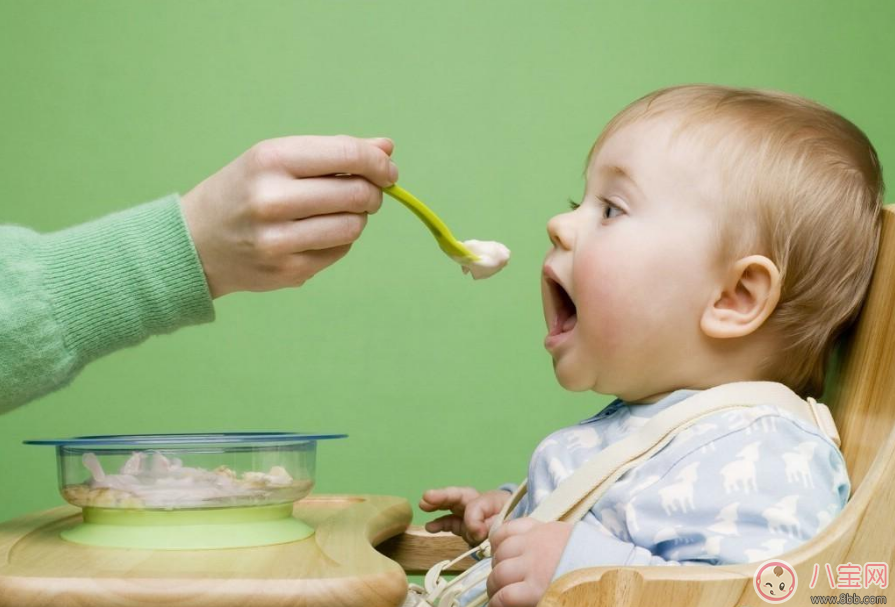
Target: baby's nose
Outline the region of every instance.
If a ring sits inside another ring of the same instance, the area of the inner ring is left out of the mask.
[[[548,221],[547,228],[549,239],[556,248],[571,249],[573,244],[574,232],[571,226],[570,217],[571,213],[565,213],[553,217]]]

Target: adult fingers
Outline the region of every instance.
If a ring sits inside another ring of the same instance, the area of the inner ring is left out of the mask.
[[[348,136],[325,137],[321,136],[292,136],[263,141],[257,144],[250,150],[249,159],[260,169],[283,169],[296,178],[304,178],[340,174],[360,175],[377,185],[383,187],[394,184],[398,178],[398,168],[382,148],[366,140]]]
[[[259,238],[259,246],[262,251],[271,257],[314,250],[322,250],[350,244],[359,238],[367,222],[367,214],[339,213],[335,214],[315,216],[295,221],[279,223],[265,227]]]
[[[375,213],[381,207],[383,194],[380,188],[361,177],[321,177],[296,180],[279,179],[259,186],[250,204],[253,217],[260,221],[279,221],[301,219],[314,216],[346,212],[351,213]]]
[[[387,154],[388,154],[390,157],[394,150],[394,142],[390,138],[382,137],[376,137],[372,138],[367,138],[366,140],[383,150]]]
[[[335,263],[347,254],[350,249],[350,245],[345,245],[322,250],[313,250],[289,256],[283,268],[281,273],[285,278],[286,286],[299,286],[327,267]]]

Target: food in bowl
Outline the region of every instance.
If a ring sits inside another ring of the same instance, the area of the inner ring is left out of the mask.
[[[127,435],[82,437],[48,441],[25,441],[30,444],[48,444],[56,446],[60,493],[68,503],[83,508],[143,509],[166,510],[263,506],[295,502],[309,494],[315,483],[316,444],[318,440],[345,437],[341,435],[288,433],[225,433],[219,434]]]
[[[92,477],[83,483],[69,484],[62,487],[62,496],[71,504],[82,507],[163,509],[261,505],[297,501],[309,494],[314,484],[312,479],[293,478],[282,465],[274,465],[267,471],[247,471],[239,474],[224,464],[210,470],[198,467],[184,466],[181,458],[165,456],[161,451],[138,451],[133,453],[117,473],[108,475],[94,452],[86,452],[80,458]]]

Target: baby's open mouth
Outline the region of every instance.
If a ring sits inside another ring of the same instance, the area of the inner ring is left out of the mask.
[[[556,280],[549,275],[553,273],[545,269],[545,282],[548,291],[547,306],[547,315],[549,331],[548,338],[566,333],[572,330],[577,325],[577,310],[576,305],[563,286]]]

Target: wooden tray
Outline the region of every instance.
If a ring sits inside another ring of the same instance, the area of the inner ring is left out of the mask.
[[[295,504],[294,515],[315,528],[315,535],[301,541],[265,547],[194,551],[160,551],[96,548],[70,543],[59,538],[59,532],[81,521],[80,509],[67,505],[0,523],[0,607],[114,607],[167,605],[187,607],[348,606],[368,607],[401,605],[407,589],[407,578],[401,566],[377,552],[373,547],[406,529],[413,515],[407,501],[398,497],[363,495],[313,495]]]

